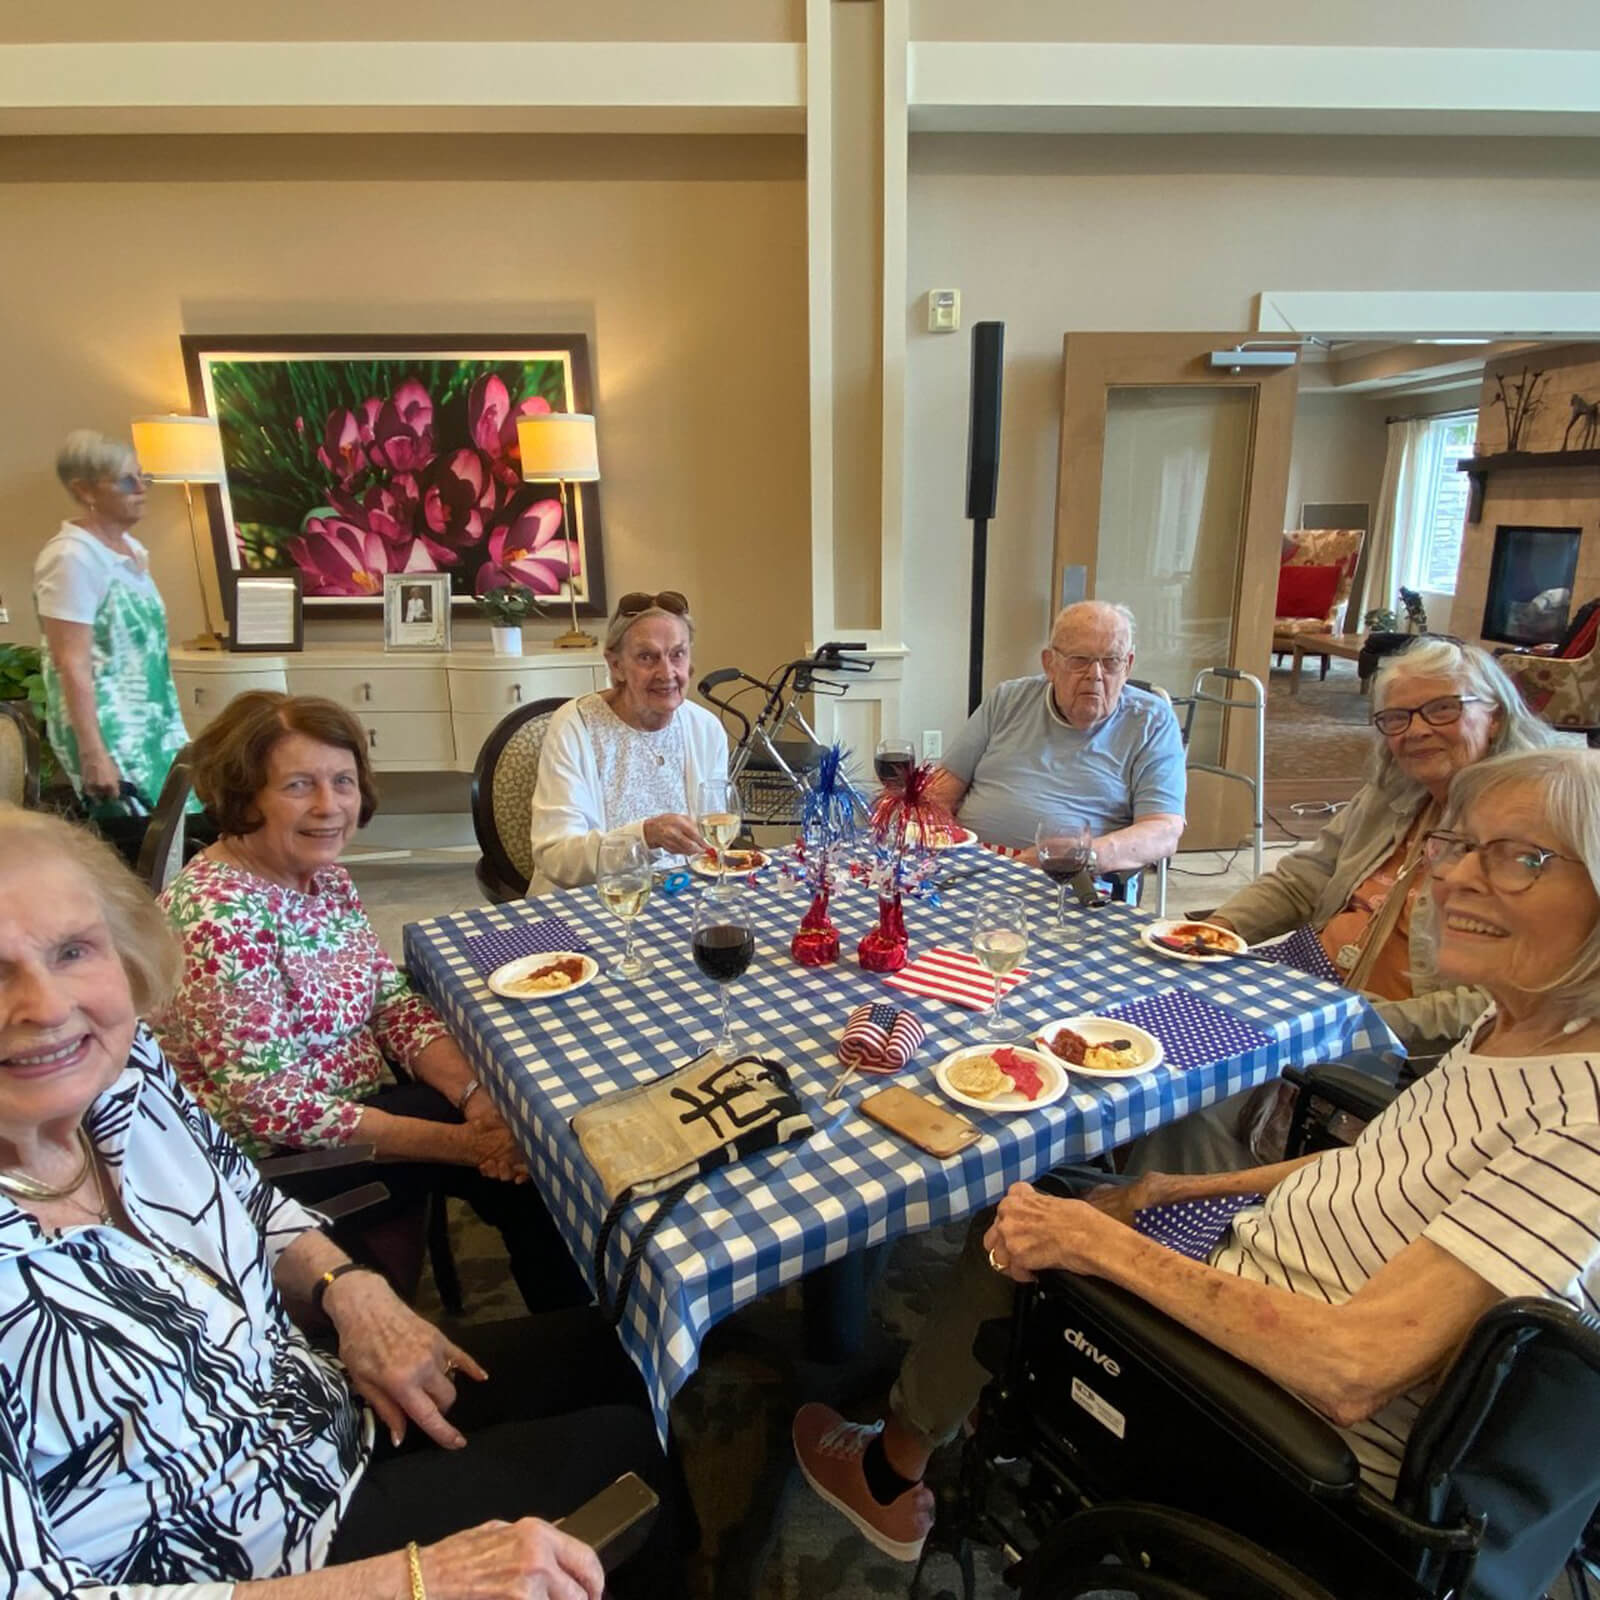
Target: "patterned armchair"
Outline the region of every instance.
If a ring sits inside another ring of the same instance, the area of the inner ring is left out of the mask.
[[[1318,617],[1274,617],[1275,648],[1288,649],[1294,635],[1300,633],[1338,634],[1344,626],[1344,611],[1350,597],[1354,576],[1365,540],[1365,529],[1291,530],[1285,532],[1281,566],[1339,566],[1341,570],[1331,607],[1325,615]],[[1290,635],[1289,643],[1278,644],[1278,635]]]
[[[479,752],[472,782],[471,805],[474,829],[482,853],[476,869],[477,881],[495,904],[525,896],[532,872],[531,807],[542,747],[552,714],[566,703],[566,697],[551,697],[520,706],[502,719]]]
[[[1529,708],[1553,727],[1589,732],[1591,744],[1600,730],[1600,651],[1596,647],[1596,635],[1600,628],[1600,610],[1590,610],[1582,625],[1557,655],[1528,652],[1496,651],[1497,660],[1515,682]]]

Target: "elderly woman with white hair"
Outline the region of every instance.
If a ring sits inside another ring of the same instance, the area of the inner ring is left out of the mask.
[[[1373,686],[1373,723],[1379,737],[1368,782],[1314,840],[1218,907],[1209,920],[1234,929],[1253,943],[1309,925],[1344,982],[1374,999],[1378,1013],[1412,1054],[1436,1054],[1461,1038],[1486,1001],[1481,988],[1442,977],[1436,965],[1437,925],[1425,888],[1424,837],[1436,824],[1455,775],[1487,757],[1549,747],[1558,737],[1529,713],[1511,680],[1486,651],[1452,640],[1430,635],[1383,659]],[[1272,1087],[1239,1095],[1170,1125],[1131,1146],[1126,1170],[1212,1171],[1243,1166],[1269,1151]]]
[[[700,782],[727,776],[729,751],[725,730],[713,713],[686,700],[694,627],[685,596],[669,589],[653,595],[635,591],[622,597],[608,626],[604,647],[612,687],[571,700],[553,715],[542,747],[532,809],[532,845],[535,869],[528,891],[535,894],[594,882],[601,838],[610,831],[625,830],[638,834],[660,863],[681,860],[706,848],[693,817]]]
[[[75,789],[88,800],[115,798],[126,781],[154,802],[175,756],[188,739],[169,665],[166,612],[150,572],[146,549],[130,532],[144,512],[146,484],[131,446],[88,429],[69,434],[57,458],[57,475],[76,505],[75,513],[45,545],[34,565],[34,601],[42,633],[48,738]]]

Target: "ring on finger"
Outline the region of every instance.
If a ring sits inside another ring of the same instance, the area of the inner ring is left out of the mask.
[[[461,1370],[460,1366],[452,1360],[447,1358],[444,1363],[443,1369],[443,1373],[446,1379],[452,1379],[457,1372]]]
[[[1008,1269],[1008,1264],[1000,1259],[992,1247],[988,1251],[988,1263],[993,1271],[1004,1275]]]

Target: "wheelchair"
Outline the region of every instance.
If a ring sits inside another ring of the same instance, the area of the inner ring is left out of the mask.
[[[1052,1273],[1021,1293],[1012,1320],[984,1324],[973,1350],[994,1379],[985,1389],[956,1483],[942,1505],[924,1562],[943,1549],[960,1557],[971,1593],[971,1544],[998,1545],[1010,1560],[1006,1580],[1030,1600],[1537,1600],[1566,1566],[1577,1598],[1590,1594],[1583,1563],[1600,1553],[1594,1530],[1600,1483],[1600,1321],[1548,1299],[1506,1299],[1482,1317],[1415,1420],[1392,1502],[1363,1483],[1346,1439],[1298,1398],[1139,1299],[1101,1280]],[[1315,1148],[1314,1105],[1368,1115],[1394,1090],[1331,1067],[1303,1072],[1299,1130]]]

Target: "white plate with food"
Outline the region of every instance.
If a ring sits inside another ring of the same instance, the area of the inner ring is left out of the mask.
[[[541,1001],[564,998],[591,983],[600,971],[599,963],[590,955],[569,951],[553,951],[521,957],[498,968],[486,979],[490,990],[501,997],[521,1001]]]
[[[1157,953],[1175,960],[1212,964],[1224,961],[1249,949],[1245,939],[1233,931],[1214,924],[1194,919],[1156,919],[1141,929],[1139,937],[1142,943]]]
[[[748,850],[731,848],[720,853],[721,867],[718,860],[708,851],[690,859],[689,867],[697,875],[714,878],[725,875],[730,876],[741,876],[768,866],[771,858],[768,854],[758,849]]]
[[[957,1103],[982,1111],[1029,1112],[1052,1104],[1066,1093],[1069,1085],[1066,1071],[1051,1057],[1025,1045],[985,1044],[960,1049],[942,1060],[933,1071],[940,1090]]]
[[[1083,1014],[1051,1021],[1032,1036],[1034,1044],[1052,1061],[1057,1061],[1070,1074],[1080,1074],[1087,1078],[1116,1078],[1140,1074],[1163,1063],[1165,1050],[1161,1042],[1147,1031],[1118,1018]]]
[[[958,825],[949,830],[938,829],[934,831],[930,841],[930,847],[937,851],[962,849],[977,845],[978,835],[972,830]]]

